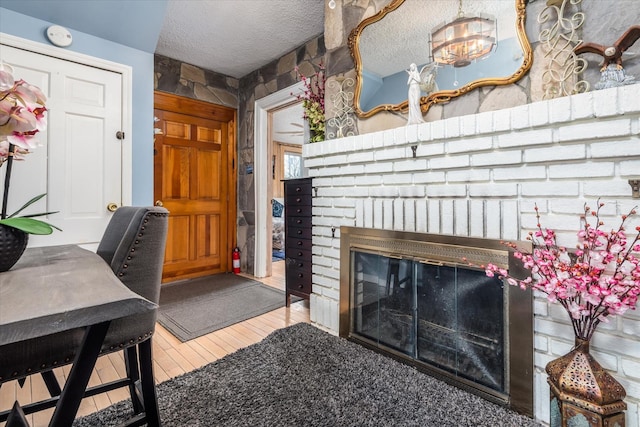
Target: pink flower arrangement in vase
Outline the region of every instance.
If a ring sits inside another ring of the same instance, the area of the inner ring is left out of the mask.
[[[297,66],[295,69],[304,85],[304,89],[302,94],[297,95],[297,100],[302,100],[303,112],[303,118],[307,121],[311,135],[309,142],[316,142],[323,141],[325,138],[325,81],[324,67],[321,63],[319,72],[309,76],[302,75]]]
[[[556,233],[552,230],[543,228],[540,223],[540,215],[536,204],[535,209],[538,222],[536,232],[530,232],[527,239],[532,241],[533,249],[531,253],[515,251],[514,256],[522,260],[524,267],[532,272],[531,276],[524,279],[514,278],[507,271],[489,263],[485,269],[487,275],[503,277],[511,285],[518,286],[523,289],[530,288],[545,294],[549,302],[558,302],[569,314],[576,338],[589,341],[600,322],[607,322],[609,316],[621,315],[630,309],[635,309],[640,293],[640,226],[635,227],[636,234],[632,238],[627,237],[625,225],[630,217],[636,214],[635,208],[621,218],[621,222],[617,229],[607,230],[600,218],[600,209],[605,205],[599,201],[595,211],[585,204],[584,213],[580,218],[582,227],[577,233],[578,241],[575,250],[570,251],[556,242]],[[509,247],[516,248],[516,244],[506,243]]]
[[[59,228],[33,217],[55,213],[51,212],[32,214],[19,217],[17,215],[32,204],[44,197],[46,193],[32,198],[13,214],[7,215],[7,202],[11,178],[12,165],[14,160],[24,160],[25,156],[34,150],[37,145],[36,134],[47,127],[44,114],[47,110],[45,106],[46,98],[39,88],[30,84],[23,80],[15,80],[13,76],[13,69],[9,65],[0,63],[0,166],[6,163],[6,167],[0,224],[9,227],[16,229],[28,234],[51,234],[54,228]]]

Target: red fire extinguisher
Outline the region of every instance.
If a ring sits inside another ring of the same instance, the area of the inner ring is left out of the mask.
[[[233,273],[237,274],[240,273],[240,251],[238,247],[234,247],[232,254],[232,259]]]

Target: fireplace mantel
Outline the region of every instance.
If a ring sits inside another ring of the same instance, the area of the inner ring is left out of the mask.
[[[522,241],[536,225],[534,205],[538,205],[547,225],[557,230],[560,244],[573,245],[578,224],[576,219],[585,202],[594,202],[600,196],[611,209],[604,214],[613,217],[629,210],[637,204],[628,181],[640,177],[640,83],[529,104],[514,108],[465,116],[317,143],[303,145],[303,157],[314,184],[313,213],[313,292],[311,296],[311,320],[316,325],[337,335],[339,328],[340,260],[340,226],[346,226],[458,236]],[[535,418],[548,422],[548,390],[544,368],[548,361],[567,352],[571,348],[573,333],[565,313],[542,298],[535,298]],[[593,348],[618,380],[638,382],[631,367],[640,363],[640,314],[630,312],[624,316],[632,320],[600,329],[593,341]],[[626,400],[631,416],[638,417],[639,396],[630,392]]]

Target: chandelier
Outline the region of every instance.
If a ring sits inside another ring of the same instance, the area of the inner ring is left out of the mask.
[[[463,67],[469,65],[472,61],[483,57],[489,54],[497,43],[495,35],[496,27],[495,19],[480,16],[470,17],[465,17],[462,8],[462,0],[459,0],[459,6],[457,18],[436,28],[431,34],[432,48],[432,54],[435,61],[441,64]]]

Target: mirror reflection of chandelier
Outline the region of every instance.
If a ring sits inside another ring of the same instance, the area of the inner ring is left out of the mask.
[[[432,54],[435,61],[441,64],[463,67],[469,65],[472,61],[483,57],[489,54],[496,44],[496,24],[495,19],[480,16],[470,17],[465,17],[462,8],[462,0],[459,0],[458,17],[451,22],[442,25],[433,30],[431,35],[432,47]]]

